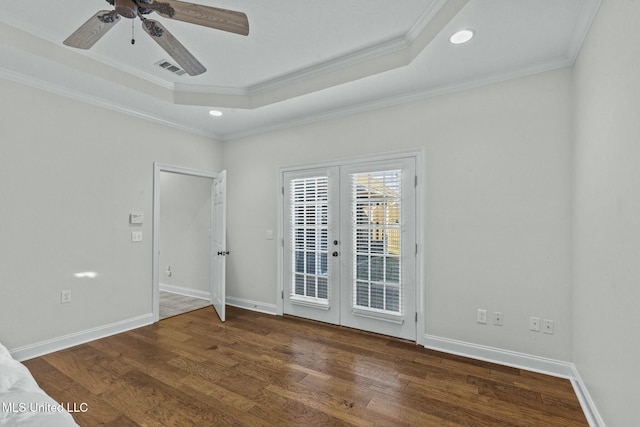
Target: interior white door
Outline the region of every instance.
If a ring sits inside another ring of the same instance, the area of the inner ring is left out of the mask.
[[[345,165],[284,172],[283,177],[283,210],[285,214],[283,253],[283,312],[288,314],[408,339],[416,340],[416,300],[415,157],[375,162],[351,163]]]
[[[212,258],[211,263],[212,267],[211,294],[211,301],[221,321],[225,322],[226,283],[225,281],[226,257],[229,253],[226,247],[226,171],[221,171],[214,179],[212,185],[212,247],[211,254]]]

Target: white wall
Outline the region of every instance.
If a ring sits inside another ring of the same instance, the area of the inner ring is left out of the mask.
[[[571,360],[571,276],[570,271],[571,163],[570,70],[565,69],[439,97],[225,143],[223,148],[225,167],[229,172],[228,211],[228,242],[232,255],[227,260],[227,295],[269,303],[276,303],[276,270],[277,240],[265,240],[265,229],[276,229],[277,167],[405,149],[425,147],[426,151],[426,184],[422,189],[426,198],[426,328],[427,334],[567,361]],[[504,312],[504,327],[477,325],[476,308]],[[556,334],[550,335],[527,331],[529,315],[555,320]]]
[[[160,172],[160,179],[160,263],[159,278],[161,285],[183,288],[190,295],[210,295],[211,261],[211,242],[209,235],[211,224],[211,191],[212,179],[165,172]],[[171,275],[166,274],[170,266]]]
[[[640,426],[640,396],[637,385],[640,374],[640,341],[638,329],[640,322],[640,36],[637,29],[640,18],[640,2],[604,0],[574,68],[575,159],[574,298],[574,361],[605,422],[610,426]]]
[[[210,171],[219,170],[221,165],[220,144],[204,138],[4,80],[0,80],[0,91],[3,101],[0,105],[0,340],[11,349],[148,314],[152,309],[152,186],[154,161]],[[131,211],[144,213],[143,243],[131,243],[128,216]],[[99,273],[95,279],[77,279],[74,272],[93,271]],[[60,291],[72,290],[72,303],[60,305]]]

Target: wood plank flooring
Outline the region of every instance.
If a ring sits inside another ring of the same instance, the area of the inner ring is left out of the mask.
[[[209,306],[212,302],[209,300],[201,299],[160,290],[159,295],[159,317],[161,320],[170,317]]]
[[[107,425],[116,426],[493,426],[589,426],[569,381],[516,369],[432,351],[402,340],[289,317],[279,317],[228,307],[226,324],[218,321],[213,308],[209,307],[166,319],[152,325],[95,341],[24,362],[44,390],[58,401],[88,409],[72,415],[81,426]]]

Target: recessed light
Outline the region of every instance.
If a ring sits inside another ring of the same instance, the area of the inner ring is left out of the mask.
[[[224,114],[220,111],[216,110],[210,110],[209,113],[211,116],[218,117],[223,115]]]
[[[473,30],[468,29],[464,29],[456,32],[450,38],[450,42],[453,44],[462,44],[467,42],[473,38],[475,34]]]

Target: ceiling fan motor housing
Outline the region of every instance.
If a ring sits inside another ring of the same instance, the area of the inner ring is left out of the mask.
[[[115,0],[115,9],[118,14],[123,17],[132,19],[138,16],[138,8],[136,3],[132,0]]]

